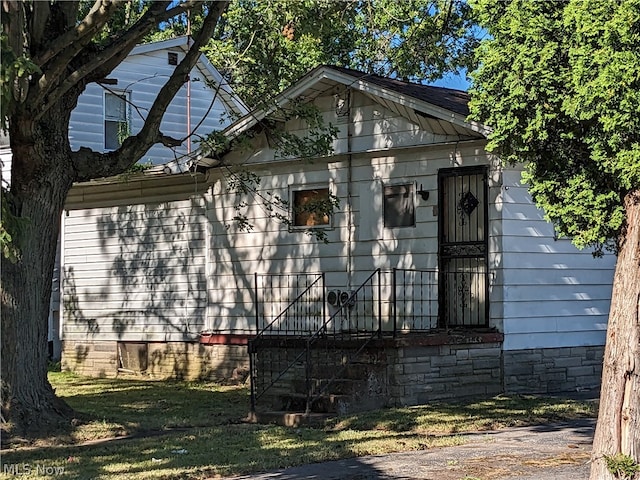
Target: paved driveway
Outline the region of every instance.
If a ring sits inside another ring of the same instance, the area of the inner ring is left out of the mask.
[[[234,480],[256,479],[261,480],[297,480],[306,479],[329,480],[368,480],[372,479],[421,480],[576,480],[589,478],[589,460],[595,420],[583,419],[567,423],[513,428],[497,431],[476,433],[467,435],[465,444],[460,446],[436,448],[424,451],[362,457],[296,467],[274,472],[233,477]]]

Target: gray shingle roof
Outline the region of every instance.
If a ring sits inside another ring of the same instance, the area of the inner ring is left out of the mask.
[[[469,114],[468,104],[470,97],[467,92],[459,90],[407,82],[366,73],[342,67],[328,66],[327,67],[354,77],[355,78],[364,80],[396,92],[416,98],[467,117]]]

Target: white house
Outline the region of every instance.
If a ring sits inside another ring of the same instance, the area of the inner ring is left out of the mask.
[[[92,83],[87,86],[71,116],[70,129],[70,139],[73,150],[82,146],[98,151],[106,151],[116,149],[123,137],[130,133],[135,133],[141,129],[149,109],[175,67],[183,58],[189,47],[189,37],[179,37],[172,39],[136,46],[129,55],[102,84]],[[188,154],[197,150],[200,140],[208,134],[225,127],[235,119],[247,113],[247,108],[205,56],[201,55],[188,80],[176,95],[163,116],[161,131],[168,136],[185,139],[181,147],[170,149],[161,145],[155,145],[145,154],[139,163],[162,164],[179,159]]]
[[[71,115],[69,137],[72,150],[88,147],[96,151],[107,151],[117,148],[124,137],[141,129],[148,111],[160,90],[178,63],[182,60],[189,47],[189,37],[180,37],[137,46],[102,84],[90,83],[79,98],[78,103]],[[165,169],[169,171],[188,171],[188,164],[197,158],[201,139],[211,132],[220,130],[248,112],[247,108],[205,56],[201,55],[186,84],[181,88],[168,108],[162,120],[161,132],[175,138],[184,138],[182,145],[172,149],[158,145],[152,147],[138,163],[156,166],[154,171]],[[56,261],[49,326],[50,354],[55,358],[60,358],[60,322],[59,261]],[[4,187],[10,182],[11,152],[7,136],[2,136],[0,144],[0,160],[2,164],[2,180]]]
[[[231,376],[247,365],[246,344],[260,330],[266,328],[250,346],[256,398],[269,389],[296,389],[295,372],[302,371],[304,339],[332,350],[334,360],[307,353],[336,372],[346,372],[345,360],[361,364],[367,395],[358,394],[342,406],[347,409],[372,396],[387,404],[409,404],[466,394],[511,391],[549,392],[597,387],[599,380],[615,257],[594,258],[589,251],[578,251],[568,239],[559,239],[531,199],[517,169],[504,166],[485,150],[487,127],[466,121],[468,96],[465,92],[403,82],[325,65],[314,70],[276,98],[273,108],[251,112],[224,130],[231,139],[250,133],[249,146],[234,148],[221,157],[200,160],[192,173],[177,175],[153,171],[131,177],[125,182],[110,179],[79,184],[72,188],[63,219],[64,366],[94,375],[115,375],[120,371],[142,371],[153,376]],[[332,154],[308,160],[279,155],[265,120],[295,134],[308,132],[304,119],[283,120],[274,105],[285,107],[295,100],[314,104],[338,131]],[[260,176],[256,190],[242,193],[228,189],[244,167]],[[306,211],[304,206],[335,196],[340,204],[331,216]],[[288,224],[273,219],[274,197],[286,200]],[[307,233],[320,228],[326,236],[326,244]],[[253,226],[249,231],[238,228],[238,214]]]

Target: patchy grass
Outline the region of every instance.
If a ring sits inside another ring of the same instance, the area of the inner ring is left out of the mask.
[[[248,389],[241,386],[226,386],[209,382],[162,382],[142,380],[88,379],[69,373],[61,373],[51,372],[49,378],[58,395],[65,399],[70,406],[82,414],[79,426],[72,432],[70,440],[76,442],[92,440],[108,437],[130,435],[142,435],[146,433],[185,428],[214,426],[238,421],[247,414],[248,396]]]
[[[335,429],[350,428],[360,430],[386,430],[400,432],[413,431],[435,435],[474,431],[493,430],[508,427],[547,423],[563,420],[596,416],[596,405],[592,402],[582,402],[560,398],[546,398],[530,395],[500,395],[489,399],[454,402],[437,402],[421,406],[380,410],[333,420]]]
[[[538,423],[595,415],[594,404],[560,399],[546,399],[530,396],[499,396],[488,400],[448,403],[442,402],[419,407],[388,409],[342,417],[330,421],[322,428],[288,428],[271,425],[257,425],[240,423],[248,408],[248,388],[205,383],[154,382],[130,380],[86,379],[66,373],[52,372],[50,378],[59,395],[82,414],[81,422],[65,438],[50,439],[49,443],[3,451],[0,478],[13,478],[8,468],[12,466],[28,466],[30,471],[20,470],[21,478],[42,478],[44,473],[60,478],[99,479],[157,479],[204,478],[253,472],[361,455],[425,449],[441,446],[458,445],[464,442],[464,432]],[[128,435],[132,437],[108,441],[100,441],[106,437]]]

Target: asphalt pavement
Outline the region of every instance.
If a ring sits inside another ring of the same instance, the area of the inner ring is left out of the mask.
[[[480,432],[463,435],[465,442],[459,446],[433,448],[426,450],[354,458],[300,466],[277,471],[232,477],[228,480],[297,480],[306,479],[329,480],[496,480],[574,480],[587,479],[589,475],[589,459],[595,424],[594,419],[583,419],[563,423],[511,428],[497,431]]]

